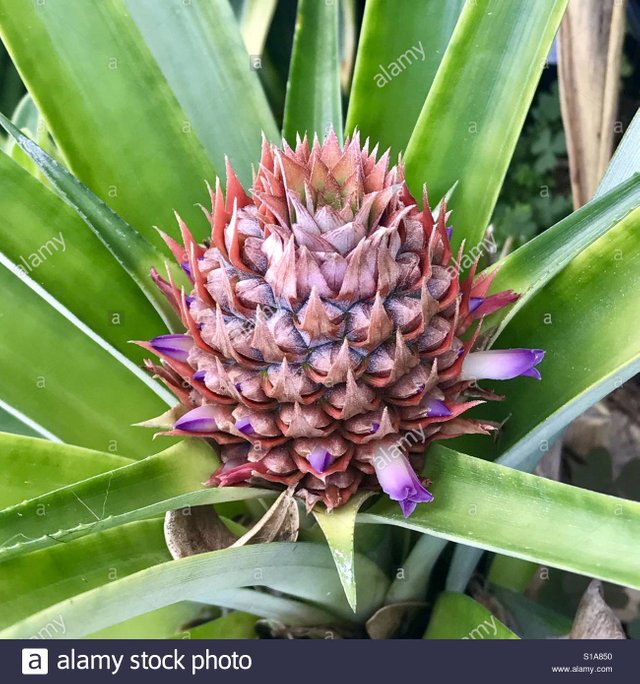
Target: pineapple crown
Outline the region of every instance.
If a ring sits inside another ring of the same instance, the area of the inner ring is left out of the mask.
[[[163,363],[146,365],[181,401],[167,435],[196,435],[211,439],[219,446],[221,464],[207,484],[214,486],[249,484],[293,486],[310,509],[320,500],[330,509],[345,503],[357,489],[384,490],[408,514],[432,497],[414,471],[421,468],[426,446],[433,441],[471,433],[488,434],[497,425],[463,415],[471,408],[498,395],[477,386],[476,380],[487,378],[502,380],[522,375],[540,378],[536,366],[544,357],[541,349],[477,350],[481,318],[518,299],[514,292],[487,294],[496,271],[475,276],[477,260],[463,281],[459,270],[462,248],[454,259],[445,200],[433,213],[424,190],[422,211],[406,185],[401,162],[390,168],[388,151],[380,156],[355,134],[342,145],[332,130],[323,141],[298,139],[294,150],[283,141],[281,149],[263,140],[261,160],[247,194],[227,161],[226,195],[218,182],[211,190],[210,239],[200,245],[178,216],[183,244],[163,236],[192,283],[190,294],[152,270],[152,277],[181,317],[186,333],[163,335],[141,345],[159,356]]]

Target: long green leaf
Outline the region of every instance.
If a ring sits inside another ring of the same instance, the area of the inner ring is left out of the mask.
[[[484,235],[548,53],[568,0],[538,0],[534,3],[523,0],[475,0],[465,5],[408,145],[406,153],[406,170],[409,187],[419,196],[425,181],[433,200],[439,200],[458,181],[458,185],[449,206],[453,210],[454,242],[457,246],[465,238],[469,247],[475,247]]]
[[[96,532],[129,522],[162,514],[168,510],[209,503],[219,503],[271,495],[268,490],[235,487],[217,488],[203,488],[202,484],[218,466],[219,462],[210,447],[203,440],[186,440],[148,458],[76,482],[0,511],[0,527],[4,536],[0,541],[0,559],[41,548],[91,532]],[[59,445],[56,449],[65,450],[65,446]]]
[[[510,288],[521,294],[520,299],[513,305],[496,313],[489,319],[488,324],[497,328],[493,336],[494,340],[509,322],[540,289],[589,246],[617,225],[635,209],[640,206],[640,172],[600,197],[587,204],[509,255],[498,264],[498,272],[492,285],[493,293]]]
[[[640,503],[595,493],[521,472],[471,457],[435,444],[428,452],[425,474],[431,481],[435,499],[432,504],[419,506],[411,517],[405,519],[396,503],[382,501],[358,517],[361,522],[392,524],[474,546],[636,588],[640,587],[640,548],[636,542],[640,533]]]
[[[640,331],[636,323],[639,306],[640,258],[640,210],[639,208],[587,249],[541,290],[519,311],[499,337],[496,346],[503,348],[526,347],[546,349],[546,356],[540,367],[543,380],[537,384],[525,377],[508,382],[506,402],[492,402],[481,407],[482,416],[500,421],[509,418],[502,428],[497,448],[486,441],[472,440],[465,442],[473,454],[483,454],[495,457],[497,451],[502,454],[501,462],[510,465],[538,458],[547,451],[552,438],[572,420],[640,370]]]
[[[65,600],[72,600],[79,594],[123,578],[130,574],[170,559],[164,539],[162,520],[138,522],[36,552],[0,563],[0,599],[3,609],[0,613],[0,628],[6,628],[32,614]],[[52,637],[70,637],[63,624],[59,630],[55,630],[55,618],[66,617],[58,610],[51,620],[35,623],[26,636],[36,635],[49,624],[54,624]],[[156,607],[145,601],[144,590],[138,600],[141,613],[148,612]]]
[[[425,534],[418,539],[408,556],[402,564],[402,573],[398,573],[391,585],[385,599],[385,604],[424,600],[427,590],[432,569],[447,544],[445,539]]]
[[[0,472],[4,473],[0,481],[0,510],[15,505],[72,483],[77,482],[131,463],[130,459],[112,454],[94,451],[70,445],[60,444],[46,440],[17,435],[0,433]],[[6,531],[3,524],[0,524],[3,536]],[[2,537],[0,544],[5,541]]]
[[[141,350],[128,342],[133,339],[149,339],[163,330],[163,323],[145,297],[105,248],[70,207],[4,154],[0,154],[0,209],[3,219],[0,229],[3,252],[15,263],[21,266],[54,297],[102,337],[127,356],[138,361],[142,359]]]
[[[78,178],[154,244],[161,245],[152,225],[169,226],[174,233],[172,210],[177,209],[194,229],[204,229],[205,219],[195,204],[203,197],[205,179],[213,179],[215,172],[195,131],[191,130],[189,116],[181,107],[140,33],[123,0],[78,3],[73,0],[16,3],[11,0],[0,0],[0,32],[2,39],[71,169]],[[213,116],[211,126],[217,125]]]
[[[137,457],[150,453],[152,440],[149,432],[130,424],[162,413],[173,399],[167,392],[52,298],[0,253],[0,288],[3,294],[0,305],[3,328],[6,332],[0,339],[0,396],[2,400],[61,440],[90,448]]]
[[[322,605],[340,619],[349,621],[365,619],[382,601],[387,582],[381,571],[366,558],[358,557],[367,584],[368,592],[359,614],[354,616],[346,602],[329,550],[325,546],[305,543],[273,543],[227,549],[193,556],[155,566],[52,605],[0,632],[2,638],[29,636],[59,616],[65,621],[65,638],[77,638],[148,611],[182,600],[216,603],[216,594],[249,586],[262,586]]]
[[[270,140],[278,140],[278,131],[257,75],[243,44],[241,35],[227,0],[162,0],[125,0],[125,4],[157,62],[219,174],[223,173],[225,155],[229,158],[240,179],[247,183],[251,183],[251,167],[259,158],[262,130]],[[185,127],[184,133],[191,134]]]
[[[390,146],[393,155],[403,152],[409,140],[464,3],[464,0],[435,0],[400,2],[396,0],[369,0],[365,7],[347,116],[347,130],[351,132],[358,127],[363,137],[369,137],[374,145],[379,143],[383,150]]]
[[[311,138],[316,132],[321,139],[332,126],[338,138],[342,139],[342,112],[340,86],[338,39],[338,0],[299,0],[293,49],[285,106],[283,132],[290,145],[295,142],[297,133],[302,137],[306,132]]]
[[[425,635],[425,639],[469,639],[473,640],[514,639],[519,637],[515,634],[502,623],[486,608],[478,602],[467,596],[455,593],[441,593],[438,598]]]
[[[17,142],[24,151],[28,155],[61,195],[83,220],[126,271],[156,310],[170,327],[177,327],[177,317],[167,300],[151,280],[149,273],[152,267],[161,268],[165,258],[150,242],[135,230],[63,167],[14,126],[7,118],[0,114],[0,124]],[[118,272],[117,279],[124,280],[123,274]],[[140,295],[134,295],[135,300]]]

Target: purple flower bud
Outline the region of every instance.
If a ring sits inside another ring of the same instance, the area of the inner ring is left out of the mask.
[[[380,423],[377,421],[372,421],[371,432],[373,434],[377,432],[380,426]]]
[[[189,335],[181,334],[169,334],[156,337],[150,340],[150,344],[154,350],[160,353],[182,362],[186,362],[188,357],[189,352],[193,346],[193,340]]]
[[[452,237],[453,231],[453,226],[448,226],[447,228],[446,226],[446,231],[447,239],[450,241]]]
[[[205,376],[206,374],[206,370],[198,370],[193,374],[192,378],[197,381],[204,381]]]
[[[317,446],[307,457],[307,459],[316,472],[323,473],[331,462],[331,454],[327,450]]]
[[[202,405],[188,412],[175,422],[174,429],[196,433],[207,433],[216,432],[218,428],[215,418],[215,410],[213,406],[209,405]]]
[[[196,300],[195,296],[190,295],[186,295],[185,297],[185,301],[188,307],[189,306]]]
[[[246,435],[254,434],[254,430],[249,418],[247,417],[243,417],[235,422],[235,427],[241,432]]]
[[[382,488],[392,500],[399,502],[404,517],[409,517],[415,509],[417,504],[421,502],[427,503],[433,501],[433,495],[425,489],[412,467],[408,459],[397,447],[393,447],[391,453],[382,448],[378,450],[373,460],[377,478]]]
[[[443,401],[438,400],[434,399],[429,399],[427,402],[427,417],[447,417],[452,415],[451,411],[446,405]]]
[[[526,376],[540,379],[540,375],[535,366],[543,360],[544,350],[534,349],[509,349],[505,350],[493,350],[469,353],[462,364],[461,380],[491,379],[502,380],[510,379],[520,376]]]

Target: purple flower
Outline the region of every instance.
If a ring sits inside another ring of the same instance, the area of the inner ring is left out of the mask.
[[[160,353],[182,362],[186,362],[190,351],[194,344],[193,340],[189,335],[181,334],[169,334],[156,337],[150,340],[150,344],[154,350]]]
[[[451,240],[453,233],[453,226],[450,226],[446,227],[446,234],[449,241],[451,241]]]
[[[307,456],[307,460],[317,473],[323,473],[331,462],[331,454],[325,448],[317,447]]]
[[[540,379],[540,372],[534,367],[543,360],[545,351],[537,349],[509,349],[505,350],[493,350],[469,353],[462,364],[461,380],[493,379],[500,380],[511,379],[520,376],[526,376]]]
[[[433,501],[433,495],[425,489],[409,462],[408,458],[398,449],[394,446],[392,454],[383,448],[379,450],[374,458],[373,463],[379,483],[382,488],[392,500],[399,502],[404,517],[409,517],[413,512],[417,504],[423,502],[427,503]]]
[[[254,434],[254,430],[249,418],[247,417],[243,417],[235,422],[235,427],[242,433],[246,435]]]
[[[447,417],[452,415],[451,411],[446,405],[443,401],[438,400],[434,399],[429,399],[427,402],[427,417]]]
[[[215,408],[210,405],[203,405],[189,411],[176,421],[174,428],[183,431],[197,433],[209,433],[216,432],[218,428],[215,418]]]

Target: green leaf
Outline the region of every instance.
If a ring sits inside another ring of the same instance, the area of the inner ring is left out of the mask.
[[[513,592],[502,587],[492,586],[492,592],[509,614],[510,619],[523,639],[547,639],[565,636],[570,632],[572,625],[572,620],[542,604],[529,599],[520,593]]]
[[[26,130],[33,134],[37,132],[40,119],[40,115],[31,96],[27,93],[22,98],[14,111],[11,119],[15,126],[20,130]],[[10,156],[11,150],[15,147],[15,143],[11,138],[7,138],[3,146],[3,151]]]
[[[347,118],[347,130],[351,133],[357,126],[364,138],[370,137],[372,145],[380,144],[382,151],[390,146],[393,156],[404,151],[415,125],[464,3],[464,0],[428,0],[424,2],[399,2],[395,0],[369,0],[365,6]]]
[[[16,412],[13,408],[0,400],[0,432],[4,432],[28,436],[44,436],[39,430],[39,425],[30,423],[29,419]]]
[[[139,362],[142,358],[141,350],[128,342],[133,339],[150,339],[163,329],[162,321],[136,285],[124,272],[108,251],[69,206],[4,154],[0,154],[0,207],[3,219],[0,229],[3,252],[15,263],[29,272],[37,283],[123,354]],[[104,301],[108,289],[108,304],[96,305]]]
[[[0,542],[0,558],[6,558],[16,554],[24,553],[83,535],[144,518],[160,515],[169,510],[209,503],[235,501],[272,495],[271,491],[245,487],[205,488],[201,485],[217,468],[219,461],[205,441],[196,439],[183,441],[159,453],[137,462],[128,463],[109,471],[69,485],[0,511],[0,527],[4,534]],[[57,450],[65,450],[66,446],[56,445]]]
[[[530,347],[547,350],[540,368],[542,379],[539,383],[524,377],[509,382],[506,401],[487,404],[482,407],[483,417],[501,421],[509,417],[502,429],[498,445],[502,463],[525,468],[527,461],[533,462],[548,450],[550,440],[572,420],[640,370],[640,331],[636,323],[639,304],[637,280],[640,267],[640,209],[637,209],[575,259],[558,275],[525,304],[501,334],[496,345],[502,348]],[[476,454],[495,455],[496,448],[487,442],[470,441],[464,443]]]
[[[466,589],[469,582],[478,564],[484,553],[483,549],[461,544],[456,544],[454,550],[447,574],[445,586],[446,591],[463,593]]]
[[[167,300],[153,283],[148,274],[153,266],[160,269],[164,261],[164,255],[123,220],[95,195],[85,187],[62,166],[48,155],[32,141],[24,135],[5,117],[0,113],[0,124],[17,142],[49,180],[59,193],[84,221],[125,270],[170,328],[178,329],[177,317]],[[122,273],[118,271],[116,280],[125,280]],[[135,294],[133,299],[138,299],[140,294]],[[103,289],[104,281],[98,281]],[[85,264],[85,255],[80,263]],[[102,251],[102,262],[106,255]],[[176,269],[176,279],[180,277]],[[98,248],[94,242],[93,249]],[[60,239],[64,237],[62,231]],[[173,270],[178,268],[172,265]]]
[[[589,246],[617,225],[640,205],[640,174],[636,174],[601,197],[590,202],[502,259],[496,267],[498,272],[491,287],[492,293],[511,288],[522,295],[515,304],[492,315],[487,324],[497,326],[493,339],[497,337],[508,323],[540,289]]]
[[[277,4],[277,0],[240,0],[240,6],[238,9],[238,22],[243,41],[248,51],[251,56],[261,56],[263,52],[269,30]],[[229,3],[234,6],[233,0]]]
[[[494,585],[503,587],[515,592],[524,592],[529,585],[539,567],[537,564],[498,554],[494,558],[491,564],[488,576],[488,581]]]
[[[0,601],[3,607],[0,617],[0,628],[4,628],[50,606],[66,600],[74,601],[77,595],[103,585],[111,586],[130,574],[170,559],[164,540],[162,520],[138,522],[22,556],[7,560],[0,564]],[[35,620],[26,636],[37,635],[41,629],[56,625],[55,620],[66,622],[66,615],[61,611],[55,611],[51,619],[39,623]],[[146,602],[143,590],[137,600],[143,614],[156,607]],[[50,637],[70,636],[64,625]],[[86,630],[82,635],[98,630],[101,626]]]
[[[338,1],[299,0],[293,48],[285,106],[283,132],[284,136],[290,144],[294,144],[297,133],[302,137],[306,132],[311,138],[316,132],[321,139],[332,126],[338,138],[342,140],[342,108],[341,103],[338,40]]]
[[[233,639],[257,639],[255,628],[258,618],[254,615],[240,611],[235,611],[227,615],[216,619],[185,631],[178,635],[179,638],[220,640]]]
[[[10,0],[0,0],[0,32],[2,39],[72,171],[79,179],[154,244],[161,245],[152,225],[174,225],[173,209],[178,209],[194,230],[202,231],[207,223],[195,203],[203,197],[205,179],[213,179],[215,172],[195,131],[189,129],[189,116],[180,106],[122,0],[104,0],[97,3],[68,1],[15,3]]]
[[[631,176],[640,172],[640,110],[638,110],[626,131],[595,193],[596,198],[608,192]]]
[[[30,437],[0,433],[0,470],[3,474],[0,484],[0,510],[15,505],[25,500],[34,498],[64,486],[128,464],[131,460],[120,456]],[[5,530],[2,526],[2,536],[0,543],[4,542]]]
[[[161,413],[173,398],[147,375],[98,336],[0,254],[0,288],[3,294],[0,306],[3,328],[7,333],[0,338],[0,396],[4,402],[39,425],[49,436],[81,446],[138,457],[149,452],[152,440],[149,432],[132,426],[131,422]]]
[[[139,616],[91,634],[85,637],[91,639],[162,639],[175,638],[184,626],[199,618],[205,608],[199,604],[191,602],[179,602],[179,603],[146,613]],[[179,638],[190,638],[185,635]]]
[[[182,107],[219,175],[224,168],[224,160],[227,155],[239,177],[245,183],[251,183],[251,165],[256,164],[260,156],[261,132],[275,142],[278,138],[278,131],[257,75],[253,69],[232,11],[227,0],[165,0],[159,3],[155,0],[125,0],[125,4],[162,71],[175,96]],[[183,130],[183,134],[191,134],[189,130]],[[203,189],[202,182],[195,189]],[[255,54],[262,54],[259,48]]]
[[[183,600],[216,603],[225,592],[250,586],[261,586],[322,605],[324,610],[333,612],[333,620],[353,621],[366,619],[381,603],[387,583],[383,573],[365,557],[357,557],[368,591],[359,614],[354,616],[346,602],[329,550],[324,545],[300,543],[274,543],[233,548],[193,556],[155,566],[59,602],[14,624],[0,633],[1,638],[28,636],[61,615],[65,621],[65,638],[77,638],[143,613]],[[15,594],[8,615],[20,610],[25,614],[24,605]],[[31,554],[23,559],[32,559],[36,554]]]
[[[435,444],[428,452],[425,474],[431,481],[435,500],[431,504],[419,506],[411,517],[405,519],[396,503],[382,501],[357,517],[361,522],[391,524],[550,566],[636,588],[640,587],[640,551],[635,541],[640,533],[640,503],[625,500],[588,491],[521,472],[459,453]]]
[[[421,196],[422,185],[426,182],[432,200],[439,200],[458,181],[458,186],[450,202],[455,228],[453,241],[457,246],[466,238],[468,248],[475,247],[484,235],[548,53],[568,0],[539,0],[533,3],[522,0],[477,0],[465,4],[406,150],[406,175],[408,184],[416,196]]]
[[[330,512],[317,507],[313,508],[313,514],[325,536],[335,562],[338,573],[350,606],[355,613],[357,605],[357,580],[354,567],[354,537],[356,516],[360,507],[372,493],[364,492],[355,495],[344,505]]]
[[[516,635],[502,623],[485,607],[468,596],[457,593],[441,593],[436,603],[424,639],[470,639],[474,640],[519,639]]]
[[[402,564],[403,573],[395,578],[390,587],[385,599],[385,604],[400,603],[414,601],[421,601],[425,599],[432,569],[447,544],[447,540],[424,533],[416,542],[410,553]]]

